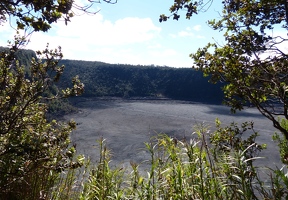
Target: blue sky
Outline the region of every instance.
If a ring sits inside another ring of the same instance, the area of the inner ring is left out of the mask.
[[[221,41],[221,33],[212,30],[206,23],[208,19],[218,18],[221,7],[214,4],[210,7],[209,11],[196,16],[190,20],[186,20],[184,16],[177,21],[170,20],[163,23],[159,23],[159,15],[164,13],[169,15],[169,7],[173,4],[173,0],[118,0],[118,3],[113,5],[105,3],[95,4],[92,9],[97,10],[101,10],[95,15],[83,15],[73,17],[67,27],[62,21],[53,25],[52,29],[46,33],[33,33],[26,48],[36,50],[43,50],[48,42],[51,48],[55,48],[60,45],[63,51],[64,59],[87,60],[92,61],[101,61],[111,63],[132,64],[149,65],[151,64],[163,66],[164,65],[174,67],[192,67],[193,61],[189,58],[189,54],[213,40]],[[0,40],[0,46],[7,46],[7,40],[12,40],[15,33],[8,23],[0,28],[1,39]],[[81,0],[77,2],[81,5]]]

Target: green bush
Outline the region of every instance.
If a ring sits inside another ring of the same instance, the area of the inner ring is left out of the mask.
[[[72,130],[76,127],[75,122],[70,122],[67,124],[61,123],[54,120],[49,121],[46,119],[47,107],[46,100],[44,95],[52,84],[60,77],[63,67],[58,65],[58,59],[62,58],[61,49],[55,50],[50,50],[46,49],[42,52],[37,52],[38,56],[45,57],[45,62],[36,59],[32,59],[30,67],[31,76],[27,77],[25,71],[25,67],[20,65],[15,56],[18,50],[18,46],[23,40],[23,38],[16,38],[15,44],[9,50],[0,53],[0,199],[37,199],[46,198],[57,181],[62,171],[80,166],[82,161],[74,159],[75,149],[70,143],[69,137]],[[81,83],[76,79],[73,80],[74,85],[73,89],[66,89],[60,96],[65,97],[77,94],[83,89]],[[52,98],[58,98],[56,95]]]

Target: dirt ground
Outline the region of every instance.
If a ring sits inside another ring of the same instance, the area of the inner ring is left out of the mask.
[[[271,137],[275,130],[272,126],[270,122],[260,115],[257,110],[251,108],[232,115],[229,108],[221,105],[213,105],[182,101],[160,100],[143,100],[103,99],[87,99],[81,98],[76,105],[79,109],[79,113],[65,116],[66,120],[73,119],[78,123],[77,130],[72,133],[72,142],[77,144],[78,152],[83,153],[91,158],[93,162],[97,162],[98,156],[98,146],[96,141],[102,137],[106,139],[107,147],[112,151],[112,164],[119,166],[129,167],[131,161],[138,163],[148,160],[151,157],[145,148],[144,142],[149,142],[149,138],[160,133],[164,133],[179,139],[191,137],[194,125],[201,124],[210,125],[212,131],[213,130],[215,118],[218,117],[223,123],[223,125],[228,125],[234,121],[238,123],[246,121],[254,121],[256,130],[261,134],[258,142],[268,144],[268,149],[262,154],[265,158],[258,161],[260,165],[265,164],[273,167],[276,163],[280,167],[279,153],[275,143],[272,141]]]

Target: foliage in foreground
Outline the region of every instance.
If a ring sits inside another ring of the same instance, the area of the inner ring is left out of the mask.
[[[0,24],[5,22],[9,20],[10,24],[14,24],[10,22],[15,20],[17,25],[17,29],[22,29],[26,31],[30,28],[34,31],[41,31],[46,32],[51,28],[51,24],[55,23],[61,20],[64,20],[66,25],[74,15],[77,15],[78,10],[81,14],[86,13],[94,14],[90,9],[95,3],[101,3],[101,1],[96,1],[90,0],[79,2],[72,0],[48,0],[44,1],[26,0],[20,0],[14,1],[6,0],[2,0],[0,4]],[[113,4],[117,2],[112,0],[103,0],[103,2],[109,3]]]
[[[46,49],[42,52],[37,52],[39,58],[45,58],[45,63],[40,59],[32,59],[30,67],[30,76],[25,71],[25,67],[19,65],[19,63],[15,58],[19,45],[23,39],[15,37],[15,43],[11,47],[9,51],[2,51],[0,55],[0,192],[0,199],[37,199],[45,197],[49,192],[58,178],[61,171],[71,168],[79,167],[81,164],[81,159],[77,160],[73,158],[75,150],[73,146],[70,145],[69,134],[75,127],[75,123],[71,122],[67,124],[58,123],[56,120],[48,121],[46,117],[47,109],[47,100],[76,95],[82,92],[83,86],[77,78],[73,79],[73,88],[69,88],[55,95],[46,98],[44,94],[49,90],[51,85],[59,79],[63,70],[63,66],[58,66],[58,62],[62,57],[61,49],[55,50],[50,50]]]
[[[253,123],[243,123],[240,127],[236,124],[232,124],[228,127],[221,127],[219,120],[216,120],[217,130],[210,134],[208,128],[203,125],[197,127],[190,140],[180,140],[161,134],[146,143],[146,150],[150,153],[151,157],[147,171],[142,169],[140,164],[131,162],[132,171],[122,168],[109,166],[111,155],[103,139],[99,140],[100,157],[98,163],[94,166],[86,168],[86,175],[89,174],[87,178],[82,179],[83,188],[79,187],[74,191],[70,189],[71,192],[66,194],[65,198],[57,197],[54,199],[148,199],[218,199],[288,199],[288,189],[287,167],[274,170],[255,165],[254,161],[261,158],[257,157],[258,153],[263,150],[264,145],[260,145],[255,142],[258,134],[253,129]],[[251,136],[245,139],[242,136],[251,132]],[[78,184],[78,187],[80,182],[75,182],[74,186]],[[71,176],[69,180],[74,180]]]
[[[287,35],[288,27],[288,2],[285,0],[225,0],[220,2],[211,0],[174,0],[173,4],[170,8],[171,16],[161,15],[159,21],[166,21],[170,16],[177,21],[182,13],[179,11],[183,10],[187,19],[193,19],[193,16],[199,14],[207,9],[213,9],[209,6],[220,4],[222,10],[218,19],[210,19],[207,23],[215,30],[222,32],[224,41],[223,43],[209,43],[190,55],[194,62],[196,67],[203,71],[205,75],[210,76],[210,81],[214,83],[221,82],[225,83],[223,89],[226,100],[225,103],[230,106],[232,111],[241,110],[246,105],[254,105],[264,117],[270,120],[274,127],[280,131],[285,137],[287,144],[288,136],[288,129],[283,127],[282,118],[288,120],[288,81],[287,77],[288,69],[288,56],[286,47],[288,39]]]

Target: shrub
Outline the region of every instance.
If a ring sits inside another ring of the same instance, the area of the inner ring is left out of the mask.
[[[45,98],[43,94],[48,90],[51,84],[59,79],[63,70],[63,66],[58,66],[58,59],[62,58],[61,49],[55,50],[50,50],[46,49],[42,52],[37,52],[38,56],[44,56],[47,61],[38,60],[34,58],[31,63],[31,76],[26,75],[24,67],[15,59],[15,54],[18,50],[18,46],[23,40],[23,38],[16,38],[15,44],[11,46],[10,51],[4,51],[0,53],[0,199],[39,199],[44,198],[49,194],[50,190],[55,184],[61,172],[71,168],[75,168],[80,167],[82,160],[74,160],[75,148],[70,145],[69,134],[76,126],[72,121],[67,124],[60,123],[55,120],[50,121],[46,121],[47,106]],[[83,87],[77,79],[74,79],[74,85],[73,89],[68,89],[64,91],[62,96],[66,97],[77,94],[82,91]],[[51,98],[57,98],[56,95]]]

